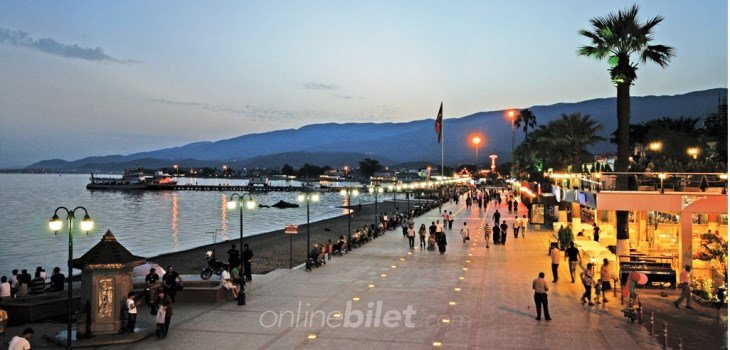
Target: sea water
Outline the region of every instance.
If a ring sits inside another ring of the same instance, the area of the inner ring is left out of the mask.
[[[0,274],[9,276],[12,269],[27,269],[32,273],[36,266],[42,266],[49,272],[57,265],[65,272],[68,256],[68,227],[66,222],[57,234],[49,230],[48,223],[57,207],[62,206],[72,209],[83,205],[95,222],[94,229],[87,234],[79,229],[83,211],[78,209],[73,239],[74,258],[78,258],[99,242],[106,231],[111,230],[119,241],[133,254],[146,257],[184,250],[211,243],[215,237],[217,242],[239,238],[239,209],[227,210],[227,202],[232,192],[202,191],[114,191],[88,190],[84,187],[89,181],[89,175],[73,174],[0,174]],[[302,203],[299,208],[282,209],[257,207],[253,210],[243,209],[243,227],[244,237],[281,229],[287,224],[306,224],[306,205]],[[346,199],[337,192],[322,192],[318,203],[310,203],[310,222],[342,215],[346,212],[340,207],[346,204]],[[281,200],[296,203],[298,192],[258,192],[253,194],[256,204],[271,205]],[[179,183],[244,185],[246,180],[180,178]],[[374,203],[374,199],[369,193],[350,198],[353,205]],[[386,194],[378,197],[378,203],[385,199],[392,200],[392,195]],[[281,182],[271,184],[299,186],[298,182]],[[66,218],[65,212],[58,211],[62,219]],[[405,199],[400,193],[397,198]]]

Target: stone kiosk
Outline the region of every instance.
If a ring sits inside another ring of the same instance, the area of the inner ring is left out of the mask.
[[[117,241],[113,233],[109,229],[104,235],[101,241],[81,257],[72,261],[72,266],[83,271],[82,275],[81,302],[82,307],[77,324],[77,333],[80,338],[94,335],[115,334],[122,332],[122,308],[127,298],[127,293],[133,289],[132,271],[134,267],[145,263],[146,259],[132,254]]]

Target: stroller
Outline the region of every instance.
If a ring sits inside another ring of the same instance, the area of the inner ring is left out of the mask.
[[[642,305],[637,294],[632,292],[627,300],[626,308],[623,309],[623,313],[626,318],[632,323],[639,319],[641,323],[642,315]]]
[[[434,250],[435,248],[436,242],[435,235],[429,235],[428,239],[427,240],[427,250]]]
[[[629,274],[627,282],[622,292],[622,297],[628,297],[626,307],[622,310],[625,318],[626,316],[631,323],[638,319],[641,324],[642,321],[642,305],[637,294],[635,289],[637,284],[642,285],[647,284],[648,278],[645,274],[634,271]]]

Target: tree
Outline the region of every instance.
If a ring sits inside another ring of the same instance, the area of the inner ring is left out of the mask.
[[[383,167],[376,159],[365,158],[359,162],[361,174],[366,178],[370,178],[374,173],[383,169]]]
[[[597,17],[590,20],[591,30],[580,30],[579,34],[589,39],[591,44],[580,47],[578,51],[579,55],[593,58],[600,61],[608,59],[611,80],[617,89],[617,107],[618,131],[617,135],[618,149],[615,166],[617,171],[624,172],[628,170],[630,146],[629,139],[630,111],[630,87],[637,78],[637,64],[631,61],[633,55],[637,55],[642,63],[653,62],[664,68],[668,65],[671,57],[675,55],[675,49],[671,47],[662,45],[652,45],[654,27],[663,21],[663,16],[656,16],[643,23],[637,18],[639,7],[635,4],[629,8],[603,17]],[[618,254],[628,254],[628,211],[617,211],[617,224]],[[627,189],[628,183],[626,177],[621,176],[618,183],[619,189]]]
[[[296,172],[294,168],[289,164],[284,164],[281,170],[281,174],[288,176],[292,176],[296,174]]]
[[[522,169],[532,173],[540,173],[545,168],[565,169],[571,165],[574,171],[580,171],[582,162],[593,162],[592,155],[586,148],[605,139],[597,134],[603,127],[588,115],[583,115],[577,112],[570,115],[563,114],[560,119],[551,121],[546,125],[541,125],[527,135],[525,139],[516,149],[516,158],[521,165]]]
[[[528,109],[523,109],[518,116],[515,121],[515,127],[518,128],[522,127],[526,139],[529,129],[534,129],[536,126],[536,118],[532,111]]]

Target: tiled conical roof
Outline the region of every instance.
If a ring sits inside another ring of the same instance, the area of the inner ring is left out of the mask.
[[[130,252],[117,241],[113,233],[108,229],[100,241],[80,258],[72,260],[72,267],[80,269],[98,269],[121,268],[137,266],[146,263],[146,258],[134,255]]]

